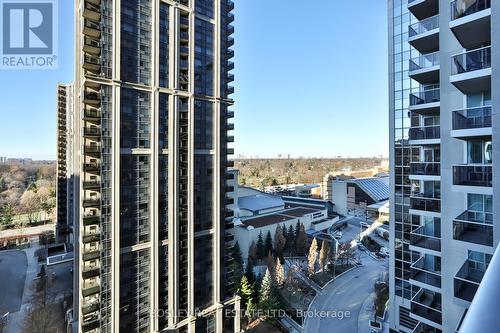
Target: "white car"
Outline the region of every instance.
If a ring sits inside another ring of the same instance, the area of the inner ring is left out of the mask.
[[[370,226],[368,223],[364,222],[360,222],[360,227],[363,228],[369,228]]]
[[[384,247],[382,247],[379,252],[380,252],[386,255],[387,256],[389,256],[389,252],[390,252],[388,248]]]
[[[341,231],[337,231],[339,232],[336,232],[334,236],[337,240],[342,238],[343,234]]]

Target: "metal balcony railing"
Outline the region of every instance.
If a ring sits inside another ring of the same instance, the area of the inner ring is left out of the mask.
[[[454,296],[469,302],[471,302],[484,276],[485,272],[471,267],[469,259],[468,259],[457,273],[454,278]]]
[[[421,193],[411,194],[410,201],[410,208],[417,210],[433,212],[440,212],[441,205],[440,204],[440,198],[436,196],[429,194]]]
[[[491,46],[485,47],[463,53],[456,55],[452,57],[452,67],[451,74],[453,75],[465,73],[488,68],[491,68]]]
[[[451,20],[455,20],[475,13],[489,8],[491,7],[491,0],[456,0],[451,2]]]
[[[453,130],[471,129],[478,128],[483,128],[492,127],[491,106],[483,106],[481,107],[468,108],[466,109],[453,111]]]
[[[453,185],[471,186],[488,187],[492,187],[492,166],[484,165],[462,165],[458,166],[453,166]]]
[[[442,316],[441,297],[438,293],[434,294],[426,290],[422,289],[411,299],[411,312],[418,316],[425,318],[439,324],[443,323],[442,322]]]

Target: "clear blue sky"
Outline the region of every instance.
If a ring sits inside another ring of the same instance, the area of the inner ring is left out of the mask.
[[[236,154],[271,157],[280,154],[314,157],[388,155],[387,38],[386,1],[362,0],[351,1],[329,0],[316,0],[313,4],[295,0],[235,0],[235,106],[235,141]],[[56,134],[56,86],[58,82],[70,82],[73,78],[73,1],[60,0],[59,5],[59,69],[55,71],[0,71],[0,109],[2,124],[0,131],[0,156],[28,156],[38,158],[54,158]]]

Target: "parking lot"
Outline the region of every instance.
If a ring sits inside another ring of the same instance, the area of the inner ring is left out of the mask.
[[[361,228],[361,222],[366,223],[370,226],[372,222],[361,219],[356,217],[352,217],[347,219],[347,226],[341,230],[342,236],[338,241],[343,243],[346,242],[351,242],[355,240],[359,239],[360,233],[364,236],[369,236],[383,247],[389,248],[389,241],[379,236],[376,232],[376,228],[383,228],[388,230],[388,226],[381,226],[377,225],[366,228]],[[330,233],[334,236],[337,232],[331,229]]]

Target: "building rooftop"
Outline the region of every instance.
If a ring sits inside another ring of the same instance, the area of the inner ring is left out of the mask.
[[[350,183],[354,183],[358,185],[360,189],[367,193],[373,200],[377,202],[387,200],[389,199],[390,192],[389,190],[388,177],[384,177],[380,178],[365,178],[355,179],[349,180]]]
[[[238,205],[240,210],[246,210],[254,212],[258,212],[258,211],[276,208],[284,208],[284,203],[281,197],[268,195],[264,194],[256,194],[254,195],[244,196],[238,198]]]
[[[254,228],[260,228],[266,226],[284,222],[290,220],[294,219],[293,218],[289,216],[280,214],[273,214],[269,215],[266,215],[248,219],[240,221],[242,222],[242,226],[246,228],[250,226]]]
[[[296,207],[298,208],[293,208],[282,212],[282,214],[295,217],[301,217],[307,214],[311,214],[312,213],[321,211],[322,210],[308,208],[300,207]]]

